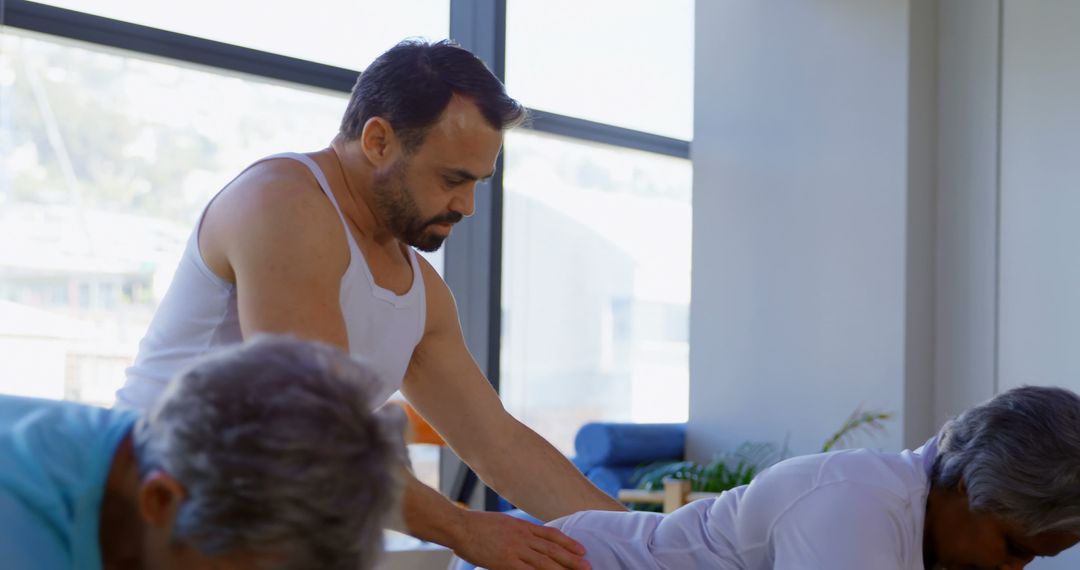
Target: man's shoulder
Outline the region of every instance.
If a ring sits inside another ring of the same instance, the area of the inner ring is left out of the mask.
[[[105,482],[113,450],[106,446],[107,436],[125,433],[135,421],[134,414],[58,401],[0,396],[0,559],[4,568],[37,569],[73,567],[72,558],[76,558],[78,568],[100,568],[96,537],[92,533],[99,513],[90,507]]]
[[[925,491],[925,478],[919,466],[913,464],[905,454],[877,452],[872,450],[859,449],[796,457],[780,463],[760,474],[749,487],[748,501],[776,502],[777,509],[812,496],[825,496],[856,497],[874,502],[894,503],[899,506],[905,505]]]
[[[75,450],[97,451],[94,447],[115,445],[117,439],[128,432],[137,420],[137,413],[129,410],[112,409],[66,401],[50,400],[9,396],[0,396],[0,443],[14,439],[24,442],[39,442],[41,446],[32,446],[23,450],[66,456],[78,455]],[[70,449],[73,453],[63,453],[60,449]]]
[[[344,226],[337,212],[311,171],[302,163],[289,159],[271,159],[252,166],[224,188],[209,206],[200,231],[200,246],[209,262],[223,255],[230,257],[239,251],[274,251],[279,258],[293,251],[299,256],[312,259],[347,259],[347,243]],[[341,256],[311,256],[311,252],[333,252],[336,245],[340,250]]]
[[[425,322],[425,331],[431,331],[433,325],[437,328],[441,326],[459,327],[456,318],[456,303],[453,294],[445,280],[424,256],[416,254],[418,264],[420,268],[420,275],[424,283],[425,306],[426,317]]]
[[[912,546],[922,511],[918,488],[902,455],[865,450],[846,450],[837,452],[796,457],[777,464],[756,477],[732,508],[737,507],[736,527],[742,554],[751,568],[907,568],[902,561],[918,555]]]
[[[0,395],[0,434],[7,436],[15,432],[43,429],[76,433],[97,433],[116,423],[131,424],[136,420],[136,414],[129,411],[105,408],[69,401],[6,395]]]
[[[450,290],[443,277],[427,259],[422,255],[416,254],[417,265],[420,267],[420,275],[423,281],[426,292],[430,297],[432,293],[439,294],[449,294]]]
[[[220,207],[238,213],[251,212],[260,216],[271,215],[302,219],[310,216],[337,219],[336,212],[314,175],[304,164],[292,159],[279,158],[262,161],[250,167],[233,180],[211,204],[211,208]]]
[[[905,497],[915,490],[919,490],[925,487],[925,474],[921,464],[914,460],[910,453],[896,453],[884,452],[867,449],[852,449],[822,455],[820,480],[824,484],[830,483],[860,485],[883,490]]]
[[[102,408],[68,402],[0,396],[0,489],[36,504],[48,502],[54,497],[64,497],[82,492],[86,483],[103,484],[116,447],[131,430],[137,420],[137,414],[130,411]]]

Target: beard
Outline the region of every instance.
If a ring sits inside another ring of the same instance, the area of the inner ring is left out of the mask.
[[[434,252],[440,248],[446,237],[433,232],[431,226],[444,223],[455,224],[464,217],[459,212],[451,212],[424,219],[415,200],[413,192],[407,187],[406,178],[408,161],[402,157],[384,173],[376,173],[373,182],[375,211],[391,233],[400,240],[421,251]]]

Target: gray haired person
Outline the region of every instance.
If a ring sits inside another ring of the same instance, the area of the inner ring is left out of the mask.
[[[963,566],[1021,568],[1037,556],[1051,556],[1076,543],[1080,533],[1080,396],[1061,388],[1029,386],[1010,390],[982,405],[970,409],[945,424],[936,438],[937,454],[931,469],[931,487],[926,507],[926,530],[923,546],[928,565],[951,568]]]
[[[200,360],[171,381],[164,397],[143,419],[128,411],[100,409],[71,403],[0,397],[0,567],[27,569],[67,568],[236,569],[370,569],[382,550],[382,529],[398,507],[404,460],[400,417],[369,411],[375,379],[370,368],[327,345],[277,336],[263,336]]]
[[[1007,391],[946,423],[935,437],[918,450],[889,453],[860,449],[792,458],[767,469],[750,483],[712,499],[695,501],[666,516],[652,513],[583,512],[549,523],[587,547],[587,559],[595,568],[777,570],[830,568],[849,569],[1021,569],[1038,556],[1052,557],[1080,541],[1080,397],[1068,390],[1046,387],[1024,387]]]

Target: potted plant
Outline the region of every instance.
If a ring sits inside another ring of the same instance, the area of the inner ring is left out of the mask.
[[[750,483],[758,473],[791,455],[786,442],[782,445],[765,442],[745,442],[732,451],[718,453],[708,463],[699,463],[692,461],[658,462],[639,467],[630,481],[638,489],[648,491],[662,491],[666,479],[690,480],[692,492],[718,493]],[[892,413],[876,411],[864,411],[860,406],[845,420],[839,429],[827,438],[821,448],[821,452],[828,452],[840,445],[845,445],[858,434],[884,430],[884,423],[892,418]],[[660,507],[654,504],[629,503],[630,508],[636,510],[659,511]]]

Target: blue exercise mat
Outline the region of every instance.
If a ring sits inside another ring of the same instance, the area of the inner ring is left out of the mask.
[[[618,423],[590,423],[582,427],[576,435],[575,444],[577,455],[576,459],[579,464],[588,466],[621,467],[635,467],[645,463],[661,460],[679,460],[683,458],[685,449],[685,424],[640,424]]]

